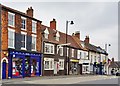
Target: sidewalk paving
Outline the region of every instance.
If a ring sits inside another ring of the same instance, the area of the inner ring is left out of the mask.
[[[28,81],[42,79],[53,79],[64,78],[77,77],[84,77],[97,76],[101,76],[101,75],[89,75],[85,74],[87,75],[66,75],[52,76],[39,76],[41,77],[38,76],[32,77],[18,78],[6,79],[2,80],[2,83],[6,82],[5,83],[9,82],[20,81]],[[102,75],[102,77],[103,76],[105,75]]]

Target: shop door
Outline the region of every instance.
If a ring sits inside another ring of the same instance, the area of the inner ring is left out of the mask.
[[[80,64],[80,74],[82,74],[82,64]]]
[[[40,69],[39,71],[39,65],[40,61],[39,63],[39,58],[31,58],[31,76],[39,76],[40,75],[40,71],[39,73]]]
[[[31,71],[30,68],[31,70],[30,65],[30,58],[31,57],[27,56],[25,58],[25,77],[30,77],[31,75]]]
[[[54,73],[56,76],[57,72],[57,61],[54,61]]]
[[[2,66],[2,79],[6,79],[6,61],[3,61]]]

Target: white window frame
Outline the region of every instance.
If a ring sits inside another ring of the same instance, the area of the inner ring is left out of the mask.
[[[60,37],[56,36],[56,41],[59,41]]]
[[[63,56],[63,47],[61,47],[59,48],[60,54],[60,56]]]
[[[54,70],[54,58],[44,58],[44,70]],[[46,65],[45,64],[46,61],[50,62],[49,63],[48,68],[45,68]],[[52,63],[51,64],[51,62],[52,62]]]
[[[8,28],[8,33],[9,33],[9,31],[13,32],[14,34],[13,34],[13,38],[14,40],[13,40],[13,46],[9,46],[9,39],[8,39],[8,48],[15,48],[15,30]],[[9,34],[8,35],[9,36]],[[9,38],[9,37],[8,38]]]
[[[74,57],[74,49],[70,50],[73,51],[71,53],[72,55],[70,56]]]
[[[22,26],[22,19],[25,20],[25,28],[23,28],[21,27],[21,30],[26,30],[26,18],[25,17],[21,17],[21,24]]]
[[[15,27],[15,14],[10,12],[8,12],[8,26]],[[9,15],[12,15],[13,17],[13,25],[10,25],[9,22]]]
[[[54,44],[46,43],[44,43],[44,53],[47,54],[54,54]],[[49,50],[50,48],[49,52],[46,52],[45,50],[46,46],[49,46]],[[51,46],[53,46],[53,53],[51,53]]]
[[[32,49],[32,51],[36,51],[36,46],[37,36],[33,34],[32,35],[32,44],[33,42],[33,37],[36,39],[35,44],[35,49]]]
[[[59,59],[59,66],[59,70],[64,70],[64,59]],[[61,66],[60,64],[61,62],[62,64]]]
[[[46,39],[48,39],[48,35],[50,34],[44,33],[45,40]]]
[[[25,47],[21,47],[21,50],[26,50],[26,46],[27,36],[26,38],[27,33],[25,32],[21,32],[21,35],[25,35]]]
[[[69,55],[69,48],[67,48],[67,58]]]
[[[48,39],[49,35],[49,32],[47,27],[44,32],[44,38],[47,39]]]
[[[32,21],[32,32],[35,33],[37,32],[37,22],[33,20]],[[35,22],[35,26],[34,29],[36,30],[33,30],[33,22],[34,24]]]

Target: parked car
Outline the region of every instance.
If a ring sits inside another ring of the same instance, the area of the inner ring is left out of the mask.
[[[116,76],[120,76],[120,72],[118,72],[117,71]]]

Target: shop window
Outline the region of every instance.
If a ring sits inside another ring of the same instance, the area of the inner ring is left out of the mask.
[[[32,51],[36,51],[36,35],[32,35]]]
[[[36,33],[36,21],[32,21],[32,32],[35,33]]]
[[[26,33],[22,32],[21,33],[21,49],[25,49],[26,51]]]
[[[15,14],[8,12],[8,26],[10,26],[14,27],[15,23]]]
[[[22,17],[21,16],[22,22],[21,21],[22,28],[21,26],[22,30],[26,30],[26,18]]]
[[[22,77],[22,70],[23,72],[22,68],[22,64],[23,66],[22,61],[24,59],[18,58],[13,58],[12,61],[12,75],[16,77]]]
[[[89,66],[84,65],[83,67],[83,71],[84,73],[88,73],[89,71]]]
[[[15,36],[15,30],[9,29],[8,27],[8,47],[10,48],[14,48]]]

